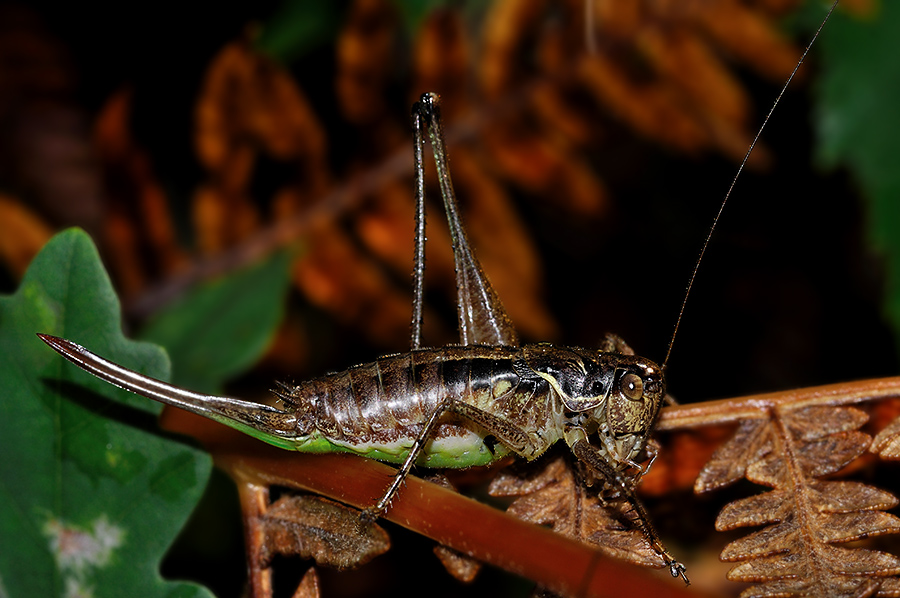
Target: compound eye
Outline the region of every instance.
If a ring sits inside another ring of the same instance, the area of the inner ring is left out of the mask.
[[[632,401],[640,401],[642,398],[644,393],[643,384],[641,377],[633,373],[627,373],[622,377],[620,385],[621,391],[626,398]]]

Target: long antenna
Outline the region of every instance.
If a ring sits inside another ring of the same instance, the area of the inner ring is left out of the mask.
[[[732,181],[714,218],[692,271],[668,347],[665,358],[662,364],[662,369],[665,370],[671,354],[673,345],[683,317],[688,299],[696,278],[699,267],[727,202],[731,195],[737,181],[743,170],[765,127],[785,92],[837,5],[839,0],[835,0],[807,46],[803,52],[798,62],[784,84],[764,119],[748,149]]]

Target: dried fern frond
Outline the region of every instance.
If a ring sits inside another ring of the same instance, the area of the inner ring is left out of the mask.
[[[471,583],[482,569],[482,563],[460,551],[438,543],[432,550],[449,574],[459,581],[466,583]],[[428,481],[450,490],[457,491],[455,487],[444,474],[436,474],[429,477]]]
[[[897,418],[879,432],[875,437],[870,447],[870,451],[877,454],[882,458],[891,460],[900,459],[900,418]]]
[[[825,481],[818,478],[838,471],[865,452],[871,438],[858,430],[868,416],[857,408],[816,406],[793,410],[786,406],[769,410],[767,419],[744,420],[731,440],[718,450],[697,479],[694,490],[699,493],[729,484],[742,477],[774,489],[767,493],[735,501],[724,508],[716,521],[716,528],[721,531],[743,527],[771,524],[761,530],[730,543],[721,554],[722,560],[738,562],[728,574],[729,580],[760,583],[744,591],[741,597],[810,595],[833,596],[872,595],[888,577],[900,574],[900,559],[887,553],[861,548],[846,548],[833,545],[880,535],[900,532],[900,519],[882,511],[898,504],[897,499],[888,492],[857,482]]]
[[[648,542],[644,534],[634,526],[629,525],[628,506],[621,502],[603,503],[596,492],[587,487],[577,479],[565,458],[559,457],[542,464],[536,472],[532,467],[523,473],[501,472],[491,483],[489,493],[493,496],[518,496],[506,512],[522,519],[540,525],[549,525],[556,532],[580,541],[609,556],[643,566],[661,568],[666,565],[664,559]]]
[[[334,567],[340,570],[357,567],[388,550],[390,543],[387,533],[376,524],[360,525],[358,511],[318,496],[300,495],[285,495],[270,505],[259,518],[266,541],[262,543],[260,560],[268,565],[276,554],[285,555],[297,555],[315,560],[317,564]]]

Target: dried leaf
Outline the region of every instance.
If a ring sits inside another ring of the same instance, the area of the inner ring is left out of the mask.
[[[848,576],[887,576],[900,574],[900,559],[887,553],[862,549],[849,549],[824,545],[819,545],[808,553],[769,556],[745,562],[733,568],[728,575],[729,580],[749,582],[791,578],[796,579],[798,589],[812,580],[816,581],[815,585],[810,584],[810,589],[807,595],[818,595],[837,596],[829,589],[830,585]],[[797,589],[791,595],[800,594]],[[866,580],[857,580],[864,584]]]
[[[400,276],[408,276],[412,269],[413,261],[415,205],[410,192],[411,188],[407,181],[398,181],[386,185],[363,206],[356,218],[356,231],[369,250],[386,263]],[[428,205],[429,213],[436,215],[426,219],[428,244],[427,261],[427,272],[435,279],[441,281],[454,281],[454,270],[453,255],[446,220],[430,210],[441,209],[439,205],[432,204]],[[456,291],[448,286],[447,291]]]
[[[509,196],[499,184],[488,175],[475,158],[465,151],[453,153],[454,180],[461,192],[478,201],[467,201],[465,213],[470,242],[478,249],[478,256],[498,295],[504,298],[504,305],[516,327],[527,338],[553,339],[557,334],[556,324],[541,297],[542,266],[534,243],[521,218],[514,210]]]
[[[761,74],[776,81],[784,80],[798,62],[799,52],[781,33],[777,27],[768,22],[762,14],[737,1],[716,1],[708,4],[696,12],[700,26],[722,47]]]
[[[730,484],[744,476],[748,464],[752,463],[771,450],[771,432],[766,422],[759,420],[745,420],[741,424],[734,437],[716,451],[696,480],[694,488],[695,493],[701,493]]]
[[[711,458],[717,448],[729,439],[732,434],[732,428],[724,426],[712,426],[685,431],[665,436],[659,455],[654,464],[644,476],[641,481],[640,491],[643,496],[662,496],[671,492],[681,492],[691,490],[704,467]]]
[[[359,327],[369,339],[383,346],[402,346],[408,342],[408,329],[410,313],[410,299],[406,293],[401,293],[386,276],[382,269],[371,259],[361,254],[356,246],[341,229],[332,224],[323,222],[312,229],[307,240],[309,250],[294,266],[294,282],[304,292],[310,301],[335,315],[339,320]]]
[[[455,116],[459,115],[468,101],[464,87],[458,84],[467,78],[471,58],[470,51],[466,42],[466,33],[462,16],[458,11],[438,8],[432,11],[419,31],[412,56],[414,63],[415,82],[412,88],[416,90],[430,90],[439,93],[442,98],[442,113],[448,122],[452,122]]]
[[[460,582],[465,583],[472,583],[483,565],[480,562],[468,556],[461,552],[448,547],[444,545],[438,545],[433,548],[435,554],[441,562],[447,572]],[[426,478],[431,482],[448,489],[455,491],[457,490],[445,475],[437,474]]]
[[[833,434],[827,437],[811,442],[804,443],[798,453],[798,460],[800,465],[809,476],[816,477],[836,472],[861,455],[867,450],[871,442],[871,436],[858,431],[847,431]]]
[[[834,514],[827,519],[828,526],[823,526],[821,538],[822,542],[846,542],[863,539],[880,535],[896,533],[900,532],[900,518],[880,511],[863,511]]]
[[[481,563],[459,552],[445,546],[434,546],[434,552],[445,568],[454,578],[463,583],[470,583],[474,580],[481,568]]]
[[[865,452],[870,442],[870,436],[860,432],[841,432],[819,440],[803,444],[797,447],[797,454],[793,456],[795,461],[791,463],[785,461],[783,455],[777,452],[770,453],[747,467],[746,477],[753,482],[773,487],[788,483],[794,472],[787,469],[795,466],[811,477],[815,477],[838,471],[851,461]]]
[[[97,152],[101,160],[107,163],[125,163],[134,149],[134,143],[129,126],[132,112],[133,93],[131,89],[125,88],[118,91],[106,100],[94,123],[94,140]]]
[[[393,67],[393,52],[394,36],[399,24],[390,4],[382,0],[356,0],[352,5],[337,41],[337,78],[335,86],[339,106],[344,117],[350,122],[356,124],[371,124],[387,112],[385,88],[387,84],[388,75]]]
[[[879,510],[897,505],[897,500],[888,493],[859,483],[821,481],[816,477],[837,471],[864,452],[871,441],[869,436],[856,430],[868,417],[858,409],[843,407],[816,407],[794,410],[788,406],[769,410],[770,419],[742,423],[734,439],[715,454],[716,465],[709,467],[713,481],[724,480],[732,476],[715,473],[729,470],[720,460],[730,455],[742,461],[748,480],[775,488],[767,493],[733,502],[722,510],[715,525],[720,530],[771,523],[768,527],[731,542],[720,555],[724,561],[743,561],[731,569],[727,578],[736,581],[767,583],[744,592],[742,596],[801,595],[855,596],[877,588],[880,580],[870,579],[900,574],[900,559],[886,553],[860,548],[848,549],[831,545],[900,531],[900,519]]]
[[[822,482],[816,481],[810,484],[809,490],[818,494],[814,501],[822,512],[843,513],[862,510],[884,510],[893,508],[900,502],[891,493],[859,482],[841,481]]]
[[[881,598],[895,598],[900,595],[900,579],[894,577],[885,579],[878,588],[877,596]]]
[[[261,550],[260,560],[267,564],[276,554],[287,555],[298,555],[304,558],[313,558],[318,564],[343,569],[356,567],[387,551],[390,545],[386,532],[377,525],[361,523],[358,511],[321,497],[287,495],[274,503],[259,517],[266,537]]]
[[[876,435],[869,449],[884,459],[900,459],[900,417],[883,429]]]
[[[611,58],[601,55],[583,57],[578,64],[578,74],[588,92],[642,135],[688,153],[694,153],[710,143],[710,136],[696,119],[681,110],[676,92],[665,84],[658,82],[636,82]]]
[[[490,148],[493,166],[512,182],[531,193],[553,197],[554,201],[576,213],[598,217],[603,215],[609,207],[607,194],[602,183],[583,158],[573,153],[573,149],[569,144],[555,141],[549,129],[530,132],[520,123],[509,121],[499,123],[485,133],[485,141]]]
[[[291,598],[320,598],[321,594],[321,590],[318,575],[314,567],[311,567],[304,575],[297,589]]]
[[[813,481],[808,487],[811,497],[811,507],[820,513],[829,513],[836,514],[872,510],[883,510],[892,508],[898,504],[898,500],[890,493],[858,482],[840,481]],[[781,521],[791,509],[786,491],[776,489],[771,491],[731,502],[722,509],[716,521],[716,529],[720,531],[730,530],[739,527],[760,525],[775,521]]]
[[[132,296],[142,289],[147,278],[152,279],[175,272],[188,260],[179,245],[166,193],[156,177],[149,154],[133,139],[131,132],[133,93],[130,88],[122,88],[106,101],[94,125],[94,143],[103,165],[105,188],[108,199],[108,210],[104,224],[107,241],[116,251],[107,256],[124,295]]]
[[[801,535],[809,530],[801,528],[803,523],[795,519],[793,510],[786,505],[780,505],[779,512],[785,519],[777,525],[771,526],[730,543],[722,553],[721,558],[727,561],[745,560],[791,550],[802,542]],[[816,543],[847,542],[873,536],[900,532],[899,519],[892,515],[877,511],[866,511],[854,513],[835,514],[819,517],[813,523]]]
[[[789,552],[799,541],[798,537],[801,532],[798,528],[798,524],[792,513],[789,512],[787,518],[778,525],[770,526],[728,544],[721,554],[720,558],[725,561],[738,561],[761,557],[784,552]]]
[[[717,518],[715,526],[718,531],[726,531],[740,527],[760,525],[774,521],[781,521],[790,510],[785,491],[775,490],[764,493],[731,502],[724,507]]]
[[[132,219],[120,209],[111,208],[106,215],[104,226],[105,239],[108,244],[118,249],[107,257],[111,270],[115,272],[118,285],[121,294],[126,297],[134,296],[145,287],[147,278],[140,255],[138,232]]]
[[[817,406],[791,412],[785,418],[785,424],[789,427],[791,434],[799,440],[807,442],[838,432],[856,430],[868,421],[868,415],[862,410],[851,407],[836,409],[830,406]]]
[[[493,3],[483,22],[481,36],[482,48],[478,63],[478,76],[482,91],[488,99],[497,99],[521,73],[520,45],[533,27],[537,26],[540,21],[546,2],[533,2],[518,0],[500,0]]]
[[[849,578],[835,576],[825,580],[799,580],[795,579],[785,580],[778,580],[757,585],[742,592],[740,598],[782,598],[786,596],[811,596],[815,595],[828,596],[841,596],[859,598],[872,595],[874,591],[878,589],[880,580],[869,579]]]
[[[709,111],[736,128],[743,128],[750,109],[748,100],[736,78],[730,74],[703,38],[697,37],[686,29],[668,30],[651,29],[636,39],[660,75],[672,80],[681,89],[705,112]]]
[[[751,141],[750,133],[747,129],[747,119],[749,112],[749,100],[737,80],[714,55],[704,39],[699,38],[684,29],[675,31],[650,30],[639,37],[640,45],[661,77],[670,82],[684,95],[688,105],[685,109],[695,116],[698,122],[704,126],[710,135],[710,143],[734,160],[741,160]],[[756,163],[761,162],[761,156],[754,152]]]
[[[664,559],[649,545],[643,533],[628,523],[627,506],[620,503],[603,506],[596,492],[591,492],[580,481],[576,480],[565,459],[560,457],[542,465],[538,471],[526,471],[524,476],[503,472],[492,482],[488,493],[494,496],[521,496],[509,507],[508,512],[522,519],[541,525],[549,525],[557,532],[589,544],[604,554],[639,565],[660,568],[665,566]]]
[[[208,69],[195,110],[195,145],[199,159],[214,177],[216,186],[221,188],[223,194],[236,197],[246,192],[260,148],[278,161],[297,161],[312,187],[321,188],[328,179],[325,135],[311,107],[291,76],[273,61],[253,52],[248,44],[242,41],[230,44],[221,50]]]
[[[52,236],[52,230],[35,214],[19,202],[11,197],[0,194],[0,258],[15,276],[21,277],[34,257]]]
[[[576,111],[564,95],[565,91],[558,86],[545,84],[537,86],[534,92],[531,104],[537,117],[541,120],[542,128],[548,135],[562,139],[576,146],[596,145],[599,140],[600,132],[589,124],[589,116],[580,111]],[[599,197],[596,201],[602,201]]]
[[[198,248],[205,253],[216,253],[245,239],[259,226],[260,217],[256,208],[247,197],[228,195],[218,186],[205,185],[196,190],[193,201],[193,223],[196,231]]]

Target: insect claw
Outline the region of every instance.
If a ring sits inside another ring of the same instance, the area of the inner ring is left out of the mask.
[[[360,512],[359,520],[361,524],[366,525],[374,524],[375,521],[380,517],[380,513],[378,509],[374,507],[367,507]]]
[[[671,574],[673,578],[682,577],[687,587],[690,585],[690,581],[686,574],[686,566],[679,562],[671,558],[667,563]]]

